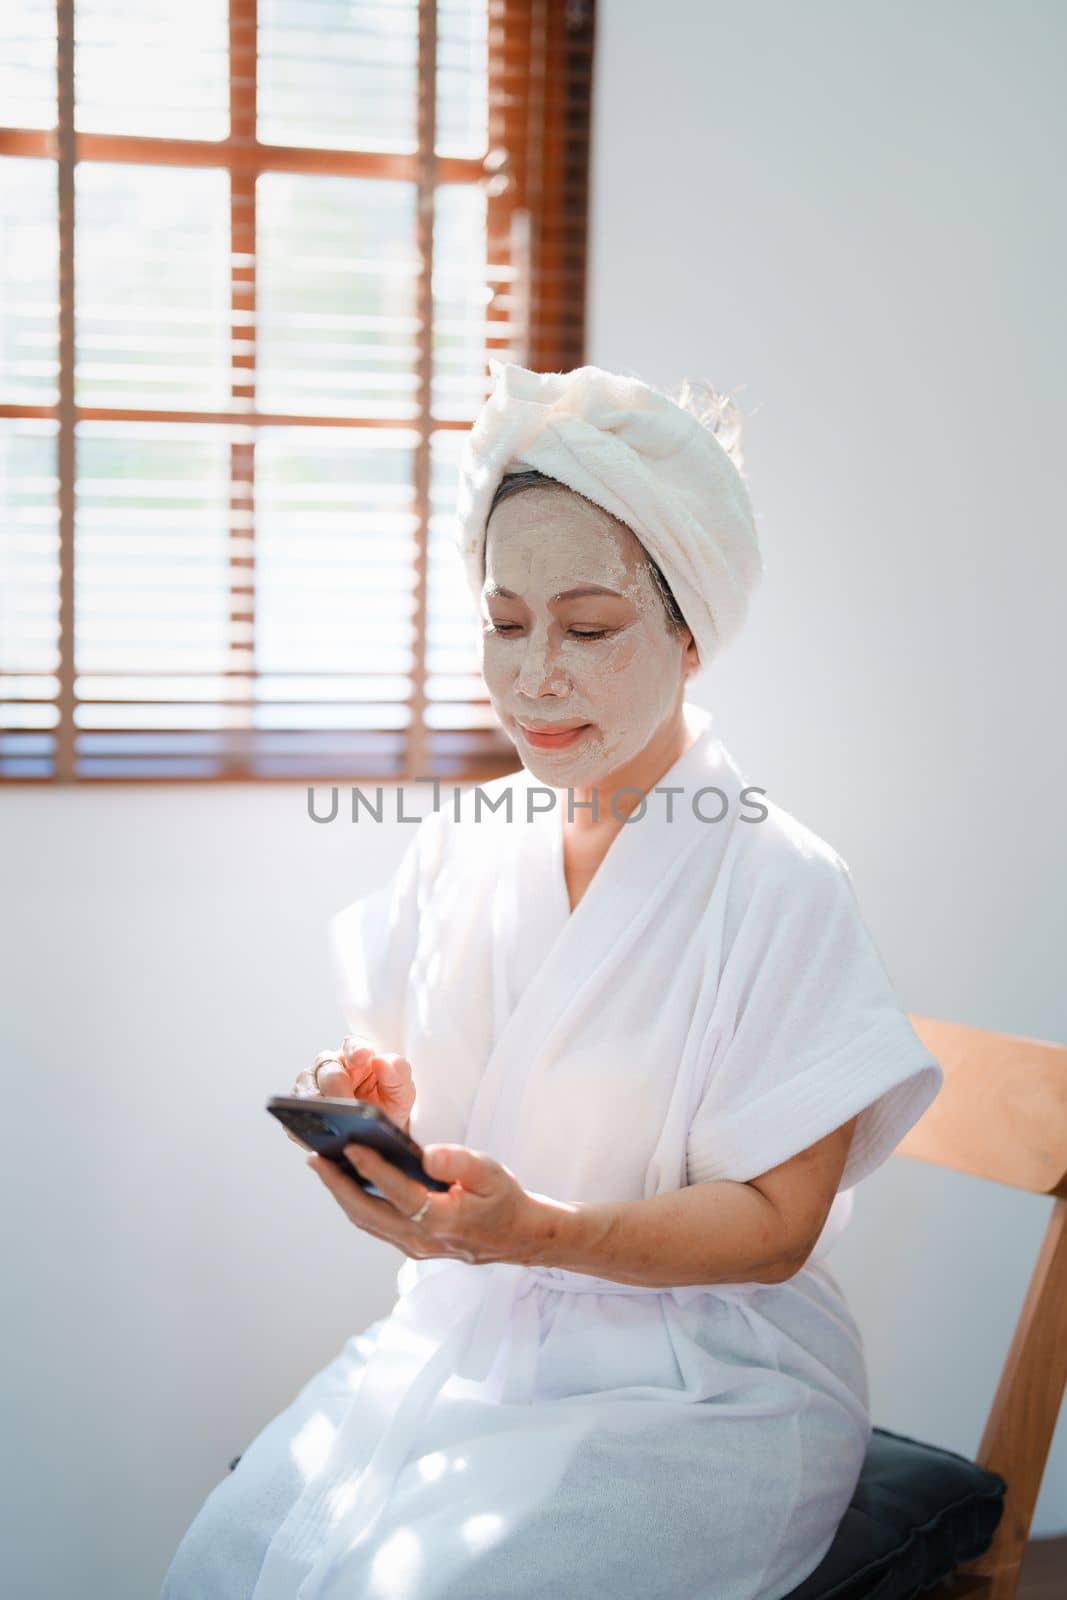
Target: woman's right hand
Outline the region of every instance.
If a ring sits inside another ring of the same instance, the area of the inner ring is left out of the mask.
[[[367,1040],[346,1035],[339,1049],[320,1052],[310,1068],[298,1075],[292,1090],[294,1096],[318,1098],[329,1097],[364,1100],[379,1108],[407,1133],[415,1092],[410,1062],[398,1054],[378,1052]]]

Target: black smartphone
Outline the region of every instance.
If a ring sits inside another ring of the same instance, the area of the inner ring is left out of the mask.
[[[272,1096],[265,1108],[308,1148],[332,1161],[371,1195],[382,1199],[380,1191],[357,1171],[343,1154],[344,1146],[350,1143],[365,1145],[379,1152],[402,1172],[434,1191],[446,1191],[450,1184],[427,1175],[422,1164],[422,1147],[377,1107],[365,1101],[334,1097],[308,1097]]]

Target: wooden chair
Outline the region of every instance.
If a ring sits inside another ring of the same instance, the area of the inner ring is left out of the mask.
[[[1029,1530],[1067,1380],[1067,1046],[914,1015],[908,1020],[945,1073],[940,1095],[897,1148],[899,1154],[1034,1193],[1054,1196],[1054,1204],[976,1457],[977,1465],[1000,1475],[1008,1484],[1003,1514],[985,1554],[956,1568],[953,1577],[927,1593],[934,1600],[1015,1600]]]

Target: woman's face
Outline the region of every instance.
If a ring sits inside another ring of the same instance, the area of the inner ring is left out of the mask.
[[[633,532],[604,510],[558,485],[527,489],[501,502],[490,517],[486,545],[486,570],[482,593],[482,671],[495,711],[528,768],[541,782],[556,788],[595,787],[639,754],[682,705],[684,682],[695,661],[688,630],[673,631],[641,546]],[[534,742],[528,729],[576,729],[572,737],[548,746]]]

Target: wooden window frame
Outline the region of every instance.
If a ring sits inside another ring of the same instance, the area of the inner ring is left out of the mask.
[[[55,756],[50,776],[0,776],[6,784],[253,781],[329,782],[329,771],[263,775],[248,770],[237,747],[211,776],[138,772],[104,777],[79,773],[76,755],[74,629],[76,427],[91,421],[230,424],[241,431],[230,450],[231,535],[246,552],[254,482],[254,438],[260,427],[401,427],[416,432],[412,494],[416,520],[414,662],[402,772],[360,772],[354,781],[395,781],[433,773],[435,762],[424,714],[427,703],[425,662],[431,435],[443,429],[468,430],[471,420],[434,418],[431,407],[433,226],[437,184],[485,184],[487,210],[485,380],[491,356],[545,371],[566,371],[584,362],[589,148],[596,0],[488,0],[488,153],[484,159],[436,155],[437,0],[419,0],[417,152],[389,153],[268,145],[257,140],[257,0],[229,0],[230,134],[222,141],[74,132],[74,0],[57,0],[57,126],[50,130],[0,128],[0,155],[49,159],[56,164],[58,191],[58,395],[55,405],[0,404],[0,419],[39,418],[57,423],[59,657]],[[255,179],[267,171],[407,180],[417,187],[417,417],[407,421],[369,416],[283,415],[256,410]],[[75,402],[74,179],[76,162],[221,168],[230,174],[231,306],[231,406],[224,412],[79,405]],[[516,767],[513,746],[495,729],[478,742],[472,729],[471,754],[448,764],[449,781],[484,781]],[[230,623],[254,625],[254,525],[251,553],[230,554]],[[250,704],[255,661],[225,671]]]

